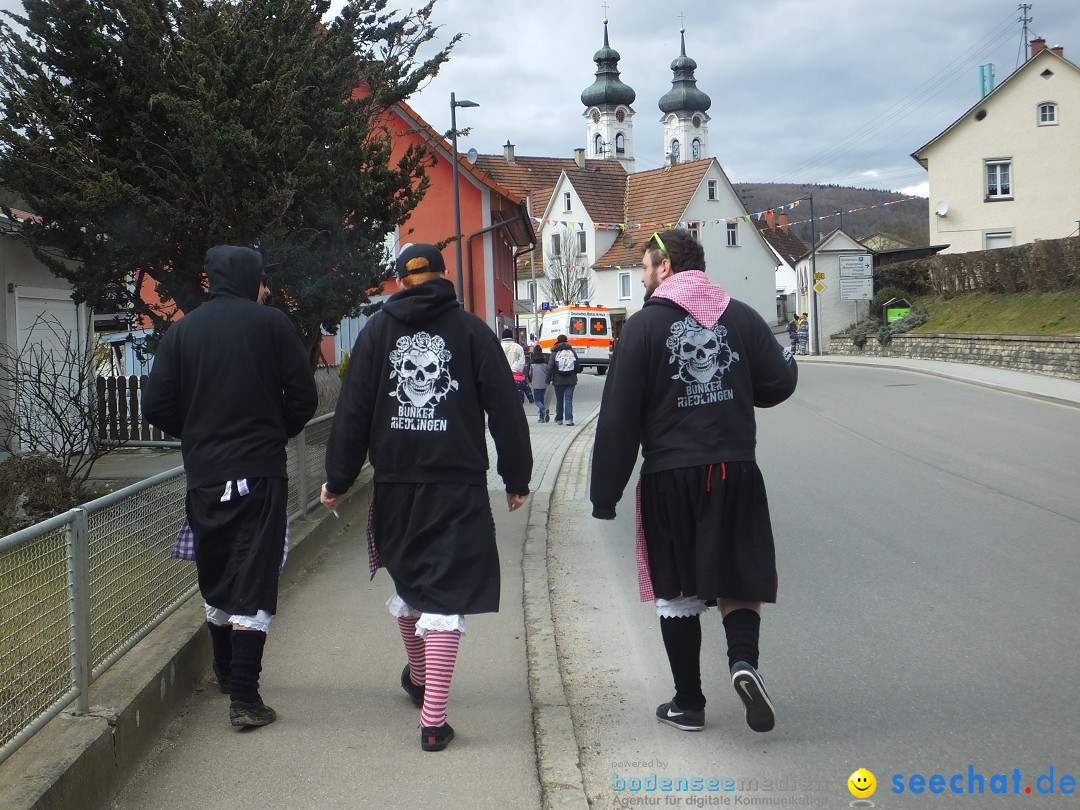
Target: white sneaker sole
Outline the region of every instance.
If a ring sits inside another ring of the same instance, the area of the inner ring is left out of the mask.
[[[744,669],[738,669],[732,675],[732,683],[737,693],[744,704],[746,711],[746,723],[754,732],[767,732],[773,729],[775,725],[775,711],[762,682],[756,672]]]

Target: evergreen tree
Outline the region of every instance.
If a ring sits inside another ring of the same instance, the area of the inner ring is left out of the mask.
[[[288,311],[316,361],[322,330],[333,331],[343,317],[358,314],[386,268],[384,240],[418,203],[426,189],[426,151],[414,147],[394,161],[383,115],[390,104],[408,97],[445,62],[458,36],[428,60],[417,60],[417,51],[437,33],[430,20],[433,1],[408,15],[386,10],[387,0],[350,0],[334,20],[324,23],[330,0],[24,0],[24,12],[0,28],[0,184],[25,199],[37,217],[24,223],[22,233],[35,255],[98,311],[129,310],[163,330],[176,308],[188,312],[206,297],[202,263],[206,248],[221,243],[257,245],[274,264],[274,302]],[[151,307],[139,293],[155,289],[164,305]]]

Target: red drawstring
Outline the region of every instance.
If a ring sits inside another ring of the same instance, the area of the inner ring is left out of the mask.
[[[706,492],[711,492],[711,478],[714,465],[710,464],[707,471],[706,488]],[[721,463],[721,480],[726,482],[726,463]]]

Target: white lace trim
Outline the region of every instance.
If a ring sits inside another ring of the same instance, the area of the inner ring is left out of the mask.
[[[458,631],[463,635],[467,633],[464,615],[451,615],[428,613],[422,613],[417,624],[416,635],[423,637],[429,632],[443,632]]]
[[[419,617],[422,615],[420,611],[417,611],[410,606],[395,593],[387,600],[386,605],[393,617],[398,618]]]
[[[230,615],[225,611],[210,605],[204,602],[207,621],[218,626],[222,626],[230,624]]]
[[[255,616],[232,615],[228,618],[231,624],[240,626],[265,633],[269,632],[270,626],[273,616],[264,610],[259,610]]]
[[[655,600],[657,616],[661,618],[678,618],[698,616],[707,611],[708,607],[704,601],[695,596],[681,596],[673,600],[659,599]]]

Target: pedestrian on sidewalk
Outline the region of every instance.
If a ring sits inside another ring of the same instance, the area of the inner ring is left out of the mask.
[[[530,358],[529,371],[530,383],[533,394],[533,399],[538,409],[538,422],[546,422],[550,420],[550,414],[545,401],[547,388],[550,381],[550,371],[540,345],[536,343]]]
[[[797,353],[800,355],[807,355],[809,343],[809,313],[803,313],[798,326],[797,337],[798,348]]]
[[[555,393],[555,424],[573,426],[573,400],[578,374],[581,368],[579,359],[566,334],[559,334],[550,354],[549,367],[549,378],[553,382]]]
[[[797,314],[794,314],[786,327],[789,338],[791,354],[796,354],[798,347],[798,340],[799,318]]]
[[[357,338],[343,383],[326,453],[326,480],[319,500],[333,510],[355,480],[369,453],[374,473],[374,489],[368,525],[370,575],[384,565],[396,588],[387,604],[399,627],[408,662],[401,674],[401,686],[421,712],[421,748],[426,751],[443,750],[455,736],[445,711],[466,615],[499,610],[500,568],[487,485],[485,421],[494,439],[509,511],[518,510],[528,498],[532,459],[528,422],[518,401],[510,369],[490,328],[479,318],[461,309],[438,248],[418,243],[401,252],[395,270],[404,289],[390,297]]]
[[[502,338],[500,345],[512,373],[519,397],[519,403],[525,403],[525,390],[527,383],[525,370],[526,358],[524,348],[513,338],[513,329],[505,328],[502,332]]]
[[[276,712],[262,701],[259,682],[266,637],[277,606],[278,582],[286,534],[288,489],[286,466],[286,441],[300,432],[317,407],[318,397],[306,350],[294,326],[280,309],[257,305],[268,298],[270,285],[260,253],[247,247],[217,246],[207,251],[204,268],[209,281],[209,299],[169,327],[158,348],[141,405],[147,421],[179,439],[187,477],[186,518],[194,536],[195,558],[214,655],[214,670],[222,690],[230,693],[230,724],[240,727],[263,726],[276,720]]]
[[[726,633],[729,672],[751,729],[766,732],[774,726],[774,710],[758,670],[761,603],[776,601],[774,545],[764,483],[755,460],[756,430],[754,407],[773,407],[793,394],[798,372],[789,352],[778,345],[769,326],[757,312],[707,280],[703,247],[685,230],[668,230],[654,235],[646,242],[643,263],[647,302],[626,323],[603,392],[593,452],[591,495],[594,517],[612,520],[641,448],[644,459],[637,491],[637,556],[641,601],[654,601],[676,694],[656,709],[657,720],[687,731],[703,730],[705,702],[700,676],[701,614],[718,603]]]

